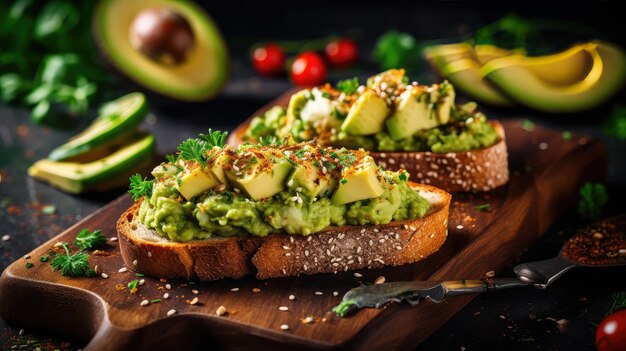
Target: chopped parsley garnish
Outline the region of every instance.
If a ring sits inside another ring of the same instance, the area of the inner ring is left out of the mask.
[[[295,152],[295,156],[299,158],[304,158],[305,156],[306,150],[302,149],[299,149],[299,150]]]
[[[608,195],[604,184],[587,182],[581,188],[579,192],[581,197],[578,204],[578,213],[584,218],[594,220],[599,218],[602,213],[602,209],[608,202]]]
[[[264,137],[259,137],[259,140],[258,145],[261,146],[272,146],[279,147],[283,145],[284,141],[284,139],[278,138],[274,136],[268,136]]]
[[[477,211],[484,212],[488,212],[490,209],[490,205],[489,203],[485,203],[487,204],[478,205],[474,207]]]
[[[345,178],[343,178],[340,180],[341,184],[345,184],[349,181]]]
[[[131,294],[134,294],[138,290],[137,285],[138,287],[139,280],[133,280],[127,284],[127,286]]]
[[[138,277],[144,277],[145,275],[141,273],[136,273],[134,274]]]
[[[203,140],[190,138],[180,144],[178,147],[180,157],[184,160],[198,162],[202,167],[206,167],[207,163],[206,152],[211,148],[207,142]]]
[[[169,155],[165,155],[165,158],[169,163],[176,164],[177,160],[178,160],[178,156],[177,155],[167,154]]]
[[[89,267],[89,255],[82,251],[72,254],[69,249],[67,244],[63,242],[62,246],[65,251],[65,254],[59,254],[54,257],[50,264],[55,272],[60,270],[61,275],[68,276],[80,276],[92,274],[88,271],[92,271]]]
[[[91,249],[97,247],[102,246],[106,244],[107,240],[102,234],[100,230],[96,230],[91,232],[87,229],[82,229],[77,235],[74,245],[84,250]]]
[[[535,123],[528,119],[524,119],[520,121],[521,128],[527,131],[533,131],[535,127]]]
[[[570,141],[572,138],[572,134],[571,132],[566,130],[562,132],[562,137],[564,141]]]
[[[398,178],[402,181],[407,181],[409,178],[408,173],[405,171],[401,172]]]
[[[136,174],[130,177],[130,181],[129,192],[135,201],[139,200],[142,196],[149,197],[152,195],[152,191],[154,182],[154,180],[147,180],[147,178],[142,179],[141,174]]]
[[[150,300],[150,303],[158,303],[162,301],[161,299],[154,299]]]
[[[199,135],[199,139],[204,141],[208,144],[209,148],[218,147],[222,148],[224,146],[224,142],[228,134],[228,132],[213,131],[213,130],[209,128],[208,130],[208,134],[201,134]]]
[[[331,97],[331,95],[330,94],[326,92],[322,92],[321,96],[322,94],[322,98],[323,97],[327,99],[330,99]]]
[[[339,161],[342,167],[349,167],[355,162],[357,158],[353,153],[347,152],[348,153],[344,153],[339,156]]]
[[[49,255],[42,255],[44,256],[40,256],[39,259],[40,262],[47,262],[49,259]]]
[[[26,262],[25,266],[28,270],[29,269],[35,266],[34,265],[32,262]]]
[[[356,93],[360,85],[359,81],[357,77],[353,78],[339,81],[336,86],[338,90],[346,94],[352,94]]]

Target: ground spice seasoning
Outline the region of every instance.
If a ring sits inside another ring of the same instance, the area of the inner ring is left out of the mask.
[[[563,256],[570,260],[583,264],[591,265],[626,264],[626,215],[611,218],[581,230],[575,236],[568,240],[563,250]]]

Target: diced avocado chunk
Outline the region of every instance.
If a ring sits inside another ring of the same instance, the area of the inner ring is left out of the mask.
[[[185,173],[180,176],[180,182],[175,186],[179,192],[185,199],[189,200],[198,195],[220,184],[218,180],[209,173],[204,171],[200,165],[197,166],[189,170],[185,170]]]
[[[151,164],[155,147],[154,137],[150,135],[142,135],[129,145],[118,150],[112,154],[99,160],[87,163],[59,162],[46,159],[35,162],[28,170],[29,175],[36,179],[47,182],[60,189],[72,193],[78,193],[95,190],[100,191],[108,190],[115,187],[127,185],[129,176],[144,169]]]
[[[378,170],[372,158],[368,155],[358,166],[342,170],[342,177],[336,190],[331,199],[331,202],[336,205],[340,205],[356,201],[379,197],[383,194],[384,190],[380,183]]]
[[[258,200],[270,197],[284,190],[285,188],[285,181],[292,169],[291,163],[285,159],[281,152],[277,150],[257,150],[257,152],[247,157],[239,157],[227,167],[226,174],[232,186],[246,194],[254,200]]]
[[[431,109],[429,105],[429,94],[423,86],[415,86],[408,89],[400,95],[395,112],[386,122],[387,130],[393,140],[399,140],[410,136],[419,130],[432,128],[438,125],[439,123],[434,113],[431,113]]]
[[[309,163],[304,163],[296,166],[288,177],[286,183],[289,189],[303,194],[312,198],[322,194],[330,188],[331,181],[329,172],[324,173],[318,168]]]
[[[389,108],[384,100],[377,95],[373,90],[368,90],[363,93],[351,107],[347,116],[341,126],[341,130],[349,134],[356,135],[369,135],[377,133],[383,130],[385,120],[390,112]]]
[[[291,96],[288,106],[287,111],[287,115],[297,118],[300,116],[300,113],[308,101],[308,96],[312,93],[308,89],[304,89]]]
[[[454,105],[455,101],[455,91],[452,85],[445,81],[437,87],[431,94],[431,101],[436,101],[435,107],[436,115],[440,124],[445,124],[449,122],[451,111]]]
[[[395,87],[403,84],[405,79],[405,69],[390,69],[375,75],[368,78],[367,83],[367,87],[373,88],[380,87],[381,83],[385,83],[389,87]]]
[[[221,153],[217,155],[213,161],[209,163],[208,168],[211,175],[222,184],[224,184],[227,189],[230,188],[230,184],[224,170],[224,166],[228,160],[228,158],[225,154]]]
[[[148,110],[145,96],[140,93],[131,93],[106,104],[99,111],[100,115],[87,128],[67,142],[51,151],[48,158],[54,161],[65,161],[90,162],[102,158],[129,140],[136,126],[140,124]]]

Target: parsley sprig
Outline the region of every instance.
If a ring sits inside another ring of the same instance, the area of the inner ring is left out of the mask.
[[[218,147],[222,148],[224,145],[225,140],[229,132],[213,131],[213,130],[209,128],[208,130],[208,134],[202,134],[202,132],[199,136],[199,139],[207,143],[209,148]]]
[[[107,240],[102,234],[101,230],[96,230],[91,232],[87,229],[82,229],[77,235],[74,245],[84,250],[100,247],[106,244]]]
[[[259,137],[258,145],[261,146],[272,146],[279,147],[283,145],[285,140],[274,136],[267,136],[265,137]]]
[[[66,242],[61,245],[65,251],[65,254],[57,254],[51,262],[54,272],[60,270],[62,275],[69,276],[82,276],[84,275],[89,276],[95,273],[89,266],[89,256],[86,252],[80,251],[74,254],[71,253]]]
[[[578,212],[583,218],[594,220],[599,218],[602,213],[602,209],[608,202],[608,195],[604,184],[587,182],[581,188],[579,192],[581,197],[578,204]]]
[[[129,193],[130,193],[134,201],[140,200],[139,199],[144,196],[149,198],[152,194],[154,180],[147,180],[147,178],[142,178],[140,174],[136,174],[130,177]]]
[[[194,138],[190,138],[182,142],[178,147],[179,155],[183,160],[192,161],[198,162],[202,167],[206,167],[208,161],[206,156],[206,152],[211,149],[211,148],[207,142],[203,140]]]
[[[360,85],[357,77],[353,78],[339,81],[336,86],[338,90],[346,94],[352,94],[356,93]]]

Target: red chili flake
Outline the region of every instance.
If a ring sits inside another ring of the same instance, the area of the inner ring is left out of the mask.
[[[562,253],[568,259],[583,264],[591,265],[622,264],[626,263],[626,234],[623,232],[626,227],[626,216],[622,216],[606,220],[600,223],[582,230],[567,242]]]

